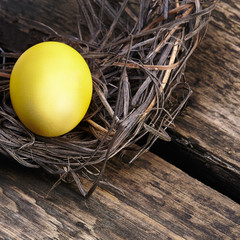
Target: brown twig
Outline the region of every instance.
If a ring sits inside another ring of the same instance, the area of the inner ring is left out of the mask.
[[[112,65],[114,66],[123,67],[125,66],[130,69],[140,69],[144,68],[150,70],[158,71],[165,70],[169,70],[174,69],[181,63],[179,62],[178,62],[170,64],[163,66],[165,65],[150,65],[144,64],[130,63],[118,62],[114,62]]]
[[[0,72],[0,77],[2,77],[10,79],[11,74],[3,72]]]

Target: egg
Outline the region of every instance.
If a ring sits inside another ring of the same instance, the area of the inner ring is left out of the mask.
[[[63,43],[52,41],[38,43],[26,50],[19,58],[16,62],[13,68],[10,79],[10,96],[13,108],[22,123],[35,134],[47,137],[54,137],[62,135],[70,131],[78,125],[85,115],[89,107],[92,96],[92,79],[90,70],[84,58],[73,48]]]

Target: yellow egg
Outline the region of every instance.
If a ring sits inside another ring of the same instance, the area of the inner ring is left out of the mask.
[[[88,66],[83,57],[73,48],[63,43],[51,41],[37,44],[25,51],[16,62],[12,71],[10,81],[10,96],[13,107],[18,117],[25,126],[33,132],[39,135],[49,137],[53,137],[62,135],[68,132],[78,125],[88,110],[92,95],[92,77]]]

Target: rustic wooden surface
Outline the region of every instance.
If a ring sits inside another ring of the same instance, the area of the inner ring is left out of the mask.
[[[240,201],[240,131],[239,123],[240,123],[240,55],[240,2],[236,0],[219,1],[216,9],[213,13],[213,19],[209,26],[207,35],[188,61],[185,76],[193,91],[188,106],[185,110],[182,115],[177,118],[175,133],[177,136],[175,140],[192,153],[193,157],[200,159],[206,167],[211,169],[211,173],[218,179],[225,182],[225,188],[229,188],[234,198]]]
[[[76,0],[58,0],[56,5],[56,1],[40,0],[29,1],[27,0],[14,0],[8,1],[0,0],[0,41],[1,47],[13,51],[23,51],[33,44],[42,41],[43,33],[51,33],[54,31],[65,35],[78,36],[78,5]]]
[[[8,240],[19,239],[55,239],[120,240],[133,239],[137,240],[184,239],[225,239],[239,239],[240,233],[240,206],[228,198],[187,175],[177,168],[151,153],[146,153],[131,166],[122,164],[116,157],[109,165],[105,174],[105,179],[123,191],[121,192],[112,188],[104,189],[99,187],[87,201],[81,198],[77,190],[72,185],[62,184],[55,189],[47,200],[43,198],[55,180],[40,170],[25,168],[2,158],[0,162],[0,239]]]
[[[53,191],[49,199],[43,199],[55,180],[43,171],[25,168],[1,156],[0,165],[0,239],[92,239],[96,240],[133,239],[239,239],[240,233],[240,205],[225,196],[201,183],[165,161],[150,153],[146,153],[131,166],[122,164],[117,158],[109,165],[104,178],[124,192],[122,193],[112,188],[98,188],[92,197],[87,201],[82,199],[73,185],[62,184]],[[224,178],[229,188],[236,193],[236,197],[240,196],[240,166],[239,141],[240,131],[238,127],[239,113],[239,56],[239,0],[232,0],[219,2],[207,35],[190,60],[185,74],[194,92],[186,109],[176,122],[175,139],[182,147],[194,155],[193,161],[201,161],[215,173],[217,178]],[[27,48],[32,43],[40,41],[44,33],[51,30],[25,19],[26,15],[34,9],[36,16],[42,16],[43,10],[48,12],[45,24],[61,32],[64,23],[65,33],[74,35],[78,29],[73,29],[77,15],[76,8],[69,12],[68,5],[64,5],[64,0],[58,1],[58,10],[52,6],[53,1],[30,1],[30,10],[22,6],[23,1],[11,0],[11,8],[8,1],[0,1],[0,46],[13,51],[21,51]],[[27,16],[28,19],[40,21],[33,16]],[[51,19],[56,13],[58,21]],[[60,9],[64,9],[67,15],[62,14]],[[49,11],[55,9],[54,13]]]

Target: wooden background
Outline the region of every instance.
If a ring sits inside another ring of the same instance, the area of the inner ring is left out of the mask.
[[[177,128],[175,130],[179,135],[176,140],[196,157],[206,168],[210,169],[209,173],[218,181],[221,181],[224,186],[233,197],[240,202],[240,117],[240,34],[240,1],[229,1],[219,1],[216,9],[213,13],[213,19],[209,26],[207,35],[191,58],[187,65],[187,69],[185,75],[193,91],[188,107],[176,121]]]
[[[2,156],[0,166],[0,239],[92,239],[96,240],[129,239],[191,239],[239,239],[240,233],[240,205],[221,193],[201,182],[164,160],[151,153],[147,153],[130,166],[122,163],[116,158],[109,163],[104,179],[119,188],[121,191],[108,187],[100,186],[88,201],[81,198],[74,185],[68,184],[62,184],[53,191],[48,199],[43,198],[56,180],[41,170],[25,168]],[[171,133],[175,142],[163,147],[173,147],[172,152],[177,148],[186,153],[191,161],[185,161],[184,157],[176,156],[175,163],[183,165],[190,164],[190,172],[192,167],[201,166],[199,175],[209,174],[208,179],[220,182],[225,191],[236,201],[240,201],[240,157],[239,146],[240,130],[238,126],[240,113],[240,86],[239,82],[240,68],[239,52],[240,44],[240,4],[238,0],[223,1],[221,0],[213,14],[213,20],[209,26],[208,33],[189,61],[185,76],[193,90],[193,94],[186,108],[176,121],[176,127]],[[59,0],[57,6],[54,1],[10,0],[12,1],[0,1],[0,47],[13,51],[23,51],[32,44],[41,41],[44,36],[44,32],[49,32],[48,28],[40,26],[31,20],[41,21],[45,18],[44,23],[58,31],[74,35],[78,29],[74,29],[77,16],[76,4],[74,0],[69,1]],[[53,15],[57,16],[58,22],[53,19]]]
[[[0,236],[4,239],[22,239],[26,240],[33,239],[51,239],[114,240],[151,240],[174,239],[178,240],[189,239],[214,239],[239,239],[240,233],[240,206],[225,196],[190,177],[182,171],[151,153],[146,153],[131,166],[120,163],[118,159],[114,159],[108,166],[104,179],[121,189],[121,192],[112,188],[98,188],[88,201],[82,199],[74,186],[62,184],[55,189],[47,200],[43,198],[54,182],[51,178],[40,170],[26,168],[1,161],[0,174]]]

